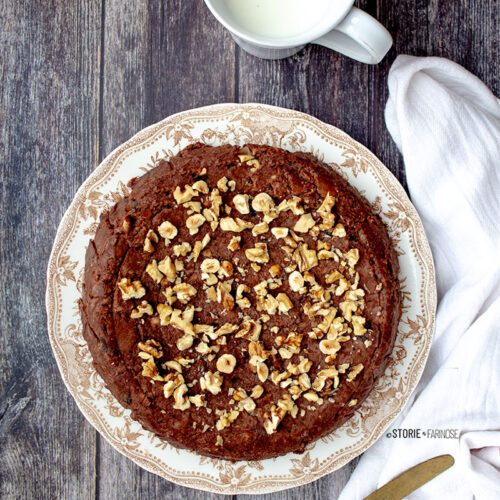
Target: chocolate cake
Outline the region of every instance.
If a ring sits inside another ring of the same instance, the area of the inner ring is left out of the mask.
[[[176,446],[188,448],[201,454],[233,460],[261,459],[304,450],[305,446],[343,424],[365,399],[384,370],[395,341],[400,314],[399,265],[385,226],[366,200],[338,174],[312,156],[259,145],[209,147],[198,143],[190,146],[142,176],[131,181],[131,193],[102,215],[97,231],[87,250],[81,311],[84,332],[97,370],[112,393],[142,426]]]

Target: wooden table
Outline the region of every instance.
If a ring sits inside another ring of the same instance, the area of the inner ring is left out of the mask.
[[[375,153],[405,184],[403,162],[385,127],[383,111],[387,97],[386,81],[389,68],[397,53],[443,56],[460,63],[482,79],[499,95],[498,1],[494,0],[415,1],[363,0],[356,4],[381,20],[393,34],[396,43],[387,58],[377,66],[362,65],[319,46],[309,46],[292,58],[279,61],[257,60],[238,49],[228,34],[209,13],[201,0],[45,0],[0,0],[0,72],[1,76],[0,137],[1,191],[0,232],[0,357],[0,498],[100,498],[104,499],[207,498],[218,497],[175,485],[144,471],[113,450],[84,419],[63,385],[48,343],[44,305],[46,263],[59,220],[80,184],[110,151],[145,126],[176,112],[218,102],[261,102],[300,110],[340,127]],[[271,498],[336,498],[356,464],[352,464],[308,486],[267,496]]]

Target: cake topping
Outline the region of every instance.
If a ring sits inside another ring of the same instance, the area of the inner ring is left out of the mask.
[[[191,185],[177,186],[172,194],[180,210],[185,210],[185,224],[190,236],[204,235],[192,243],[181,241],[169,248],[170,243],[179,236],[179,229],[167,219],[155,228],[169,250],[158,259],[151,258],[144,269],[166,301],[154,305],[144,299],[133,307],[130,318],[141,322],[146,317],[155,318],[160,327],[169,326],[181,334],[174,341],[179,357],[165,361],[161,342],[152,338],[138,344],[138,354],[142,361],[142,376],[162,384],[165,398],[172,398],[174,410],[186,411],[192,405],[210,412],[214,409],[218,417],[215,426],[219,432],[227,428],[244,412],[258,415],[266,432],[273,434],[287,414],[296,419],[301,404],[300,417],[324,403],[324,398],[333,393],[343,381],[352,382],[364,368],[360,363],[349,370],[349,364],[334,365],[343,343],[368,332],[364,315],[364,291],[358,288],[359,276],[355,269],[361,257],[357,248],[336,247],[332,237],[345,238],[348,233],[342,223],[335,224],[335,198],[327,192],[318,207],[312,207],[296,195],[277,201],[264,191],[254,196],[236,191],[237,183],[224,175],[213,188],[204,180],[197,180]],[[230,405],[225,411],[217,409],[209,397],[221,394],[225,375],[230,376],[236,369],[248,371],[256,380],[250,394],[241,387],[229,387]],[[192,277],[201,278],[204,299],[219,308],[215,314],[222,315],[237,311],[238,322],[228,321],[218,328],[200,322],[196,314],[203,309],[193,304],[200,291]],[[283,328],[272,317],[289,314],[295,309],[309,319],[312,328],[307,334]],[[123,278],[118,284],[123,301],[143,298],[147,291],[138,279]],[[227,344],[229,336],[245,341],[238,349],[246,361],[240,365],[232,352],[218,353]],[[149,228],[144,243],[144,252],[156,255],[161,248],[156,232]],[[183,367],[189,368],[197,360],[203,360],[205,368],[198,380],[184,380]],[[279,389],[278,398],[259,407],[259,400],[265,393],[267,384]],[[218,231],[232,233],[220,251],[211,244]],[[307,355],[315,350],[321,354],[323,360],[310,375],[314,363]],[[259,162],[251,155],[242,154],[239,159],[248,165],[259,166]],[[269,247],[265,239],[271,235],[276,243]],[[328,266],[320,266],[321,261],[329,261]],[[189,274],[183,274],[189,264]],[[241,311],[253,311],[248,316]]]

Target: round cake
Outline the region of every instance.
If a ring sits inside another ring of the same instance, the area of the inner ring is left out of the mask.
[[[96,233],[87,250],[81,308],[83,331],[97,370],[112,393],[142,426],[175,446],[188,448],[201,454],[233,460],[261,459],[304,450],[308,444],[332,431],[353,415],[385,369],[395,341],[400,314],[400,294],[397,257],[383,223],[365,199],[336,172],[310,155],[259,145],[212,147],[195,143],[130,183],[131,193],[102,215]]]

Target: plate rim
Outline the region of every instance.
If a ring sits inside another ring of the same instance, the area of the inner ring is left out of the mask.
[[[428,357],[434,334],[437,299],[434,262],[430,246],[421,220],[419,215],[401,184],[395,176],[373,152],[340,129],[306,113],[286,108],[259,103],[232,103],[228,102],[188,109],[168,116],[161,120],[142,129],[110,152],[94,169],[80,186],[62,217],[57,229],[47,266],[45,303],[47,315],[47,326],[50,343],[57,365],[65,386],[85,418],[113,448],[142,468],[180,485],[214,493],[233,494],[262,494],[279,491],[307,484],[316,480],[342,467],[371,447],[398,416],[412,395],[423,373]],[[156,135],[167,123],[180,119],[185,120],[204,112],[211,114],[211,118],[238,110],[243,112],[256,109],[270,112],[273,117],[293,119],[297,118],[313,124],[325,134],[335,135],[370,158],[378,172],[386,176],[386,181],[392,187],[391,195],[404,205],[405,212],[409,211],[411,222],[416,224],[414,231],[418,245],[415,249],[428,273],[428,282],[424,283],[425,302],[428,307],[428,325],[426,329],[428,340],[421,351],[408,375],[408,386],[396,415],[390,415],[375,425],[371,432],[376,438],[371,438],[351,453],[346,454],[329,467],[322,468],[319,474],[295,479],[274,481],[269,485],[265,484],[257,491],[251,491],[246,487],[236,486],[222,487],[207,479],[187,477],[178,477],[173,472],[168,474],[149,463],[153,460],[144,456],[136,457],[129,451],[119,447],[106,434],[99,417],[90,420],[87,415],[91,409],[76,398],[69,384],[66,368],[63,364],[64,353],[56,343],[52,323],[55,318],[56,302],[52,281],[57,266],[56,258],[66,242],[62,229],[68,226],[66,233],[71,233],[74,228],[77,217],[77,203],[96,181],[104,181],[121,155],[132,147],[154,140]]]

